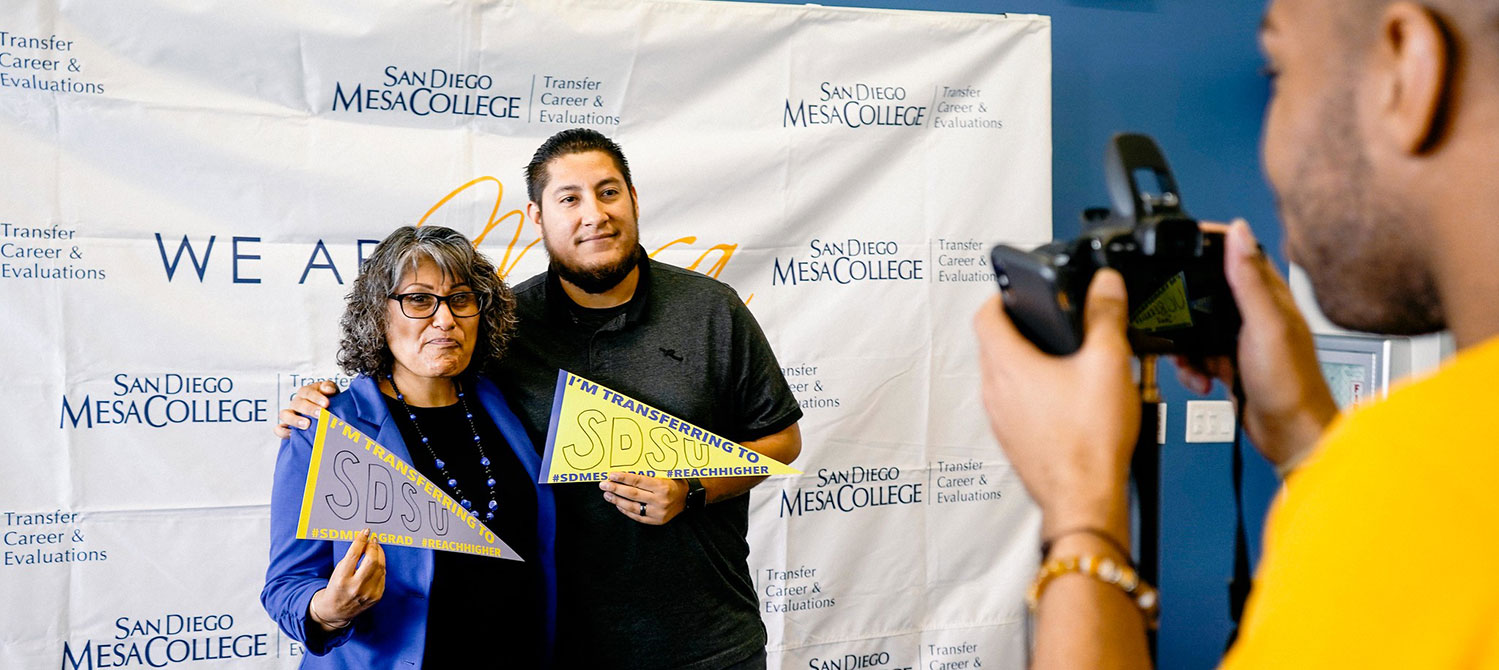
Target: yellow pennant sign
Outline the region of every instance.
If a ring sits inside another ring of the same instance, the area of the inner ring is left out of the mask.
[[[1185,273],[1178,273],[1172,277],[1153,294],[1150,298],[1143,302],[1132,317],[1130,324],[1135,329],[1147,332],[1155,332],[1190,327],[1193,323],[1186,288]]]
[[[699,478],[796,474],[800,471],[680,419],[668,413],[566,371],[559,371],[540,479],[541,483],[566,483],[604,480],[609,472],[630,472],[650,477],[673,478]]]

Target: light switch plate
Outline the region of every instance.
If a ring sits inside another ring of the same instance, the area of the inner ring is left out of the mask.
[[[1209,443],[1232,442],[1235,434],[1235,420],[1233,403],[1229,401],[1207,400],[1203,401],[1188,401],[1186,412],[1186,443]]]

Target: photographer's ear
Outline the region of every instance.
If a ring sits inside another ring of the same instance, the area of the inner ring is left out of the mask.
[[[1380,18],[1372,65],[1377,107],[1374,117],[1377,131],[1399,151],[1409,154],[1423,153],[1440,141],[1442,118],[1449,90],[1452,45],[1440,18],[1427,8],[1411,2],[1396,2],[1387,7]]]

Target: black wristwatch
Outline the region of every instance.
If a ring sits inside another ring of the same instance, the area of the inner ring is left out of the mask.
[[[685,500],[685,510],[703,509],[707,503],[706,489],[698,478],[689,478],[684,481],[688,487]]]

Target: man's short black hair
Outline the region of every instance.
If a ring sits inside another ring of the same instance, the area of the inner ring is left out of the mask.
[[[527,184],[528,200],[541,206],[541,198],[549,178],[547,166],[553,159],[567,155],[592,151],[600,151],[612,157],[628,188],[634,189],[627,161],[620,147],[612,140],[597,131],[586,128],[575,128],[559,132],[546,140],[535,152],[525,171]]]

